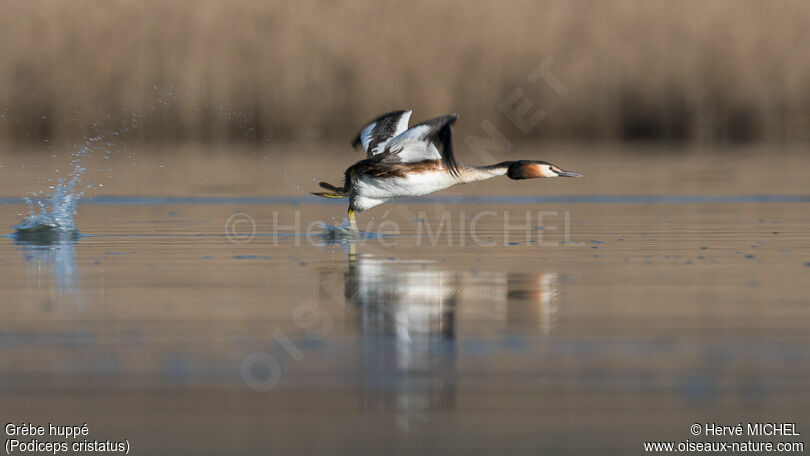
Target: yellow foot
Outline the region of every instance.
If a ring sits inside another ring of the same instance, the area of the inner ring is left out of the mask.
[[[355,215],[355,211],[350,209],[348,211],[348,217],[350,224],[351,228],[357,231],[359,231],[359,230],[356,223]]]

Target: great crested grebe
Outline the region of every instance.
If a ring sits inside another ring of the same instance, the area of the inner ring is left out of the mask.
[[[349,198],[348,217],[352,228],[356,229],[355,212],[363,211],[384,203],[394,198],[426,195],[455,185],[479,181],[503,175],[515,180],[554,177],[583,177],[576,173],[565,171],[554,165],[544,161],[529,160],[507,161],[485,166],[472,166],[459,163],[454,158],[452,144],[452,126],[458,118],[458,114],[451,114],[428,120],[408,128],[408,121],[412,111],[402,110],[382,115],[363,128],[353,142],[353,146],[362,145],[368,157],[351,166],[346,170],[343,188],[323,182],[318,183],[327,192],[315,192],[311,194],[327,198]]]

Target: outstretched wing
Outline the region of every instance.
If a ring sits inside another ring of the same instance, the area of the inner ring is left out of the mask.
[[[362,129],[353,141],[352,146],[357,147],[361,143],[369,158],[384,151],[387,143],[393,138],[405,131],[408,127],[408,122],[412,111],[408,110],[402,110],[385,114],[377,118]]]
[[[458,164],[454,157],[452,143],[452,126],[458,118],[458,114],[450,114],[429,120],[413,126],[389,141],[381,158],[384,162],[409,163],[432,159],[440,159],[449,172],[454,175],[458,175]]]

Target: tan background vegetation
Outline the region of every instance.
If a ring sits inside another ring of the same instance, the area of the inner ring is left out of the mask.
[[[587,140],[786,141],[807,140],[810,123],[810,59],[808,55],[810,2],[797,1],[494,1],[474,0],[385,2],[367,1],[101,1],[92,1],[6,1],[0,21],[0,137],[10,141],[77,138],[101,128],[119,128],[133,111],[141,115],[138,128],[126,133],[149,139],[184,140],[290,139],[317,138],[346,140],[369,118],[386,111],[406,107],[415,109],[414,119],[458,111],[463,117],[459,127],[476,133],[481,122],[488,119],[510,136],[517,132],[497,106],[517,86],[548,115],[528,137]],[[542,82],[527,83],[527,74],[549,56],[555,62],[552,71],[569,89],[563,99]]]

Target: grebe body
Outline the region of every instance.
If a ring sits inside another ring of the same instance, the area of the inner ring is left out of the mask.
[[[565,171],[545,161],[530,160],[508,161],[482,166],[472,166],[461,164],[455,160],[452,145],[452,126],[458,118],[456,114],[444,115],[407,128],[411,111],[397,111],[380,116],[362,129],[353,142],[354,147],[362,145],[368,157],[346,169],[343,187],[339,187],[320,181],[320,186],[328,191],[312,193],[318,196],[329,198],[349,198],[348,216],[352,227],[356,229],[355,213],[369,209],[393,199],[426,195],[459,184],[469,183],[505,175],[514,180],[554,177],[582,177],[576,173]]]

